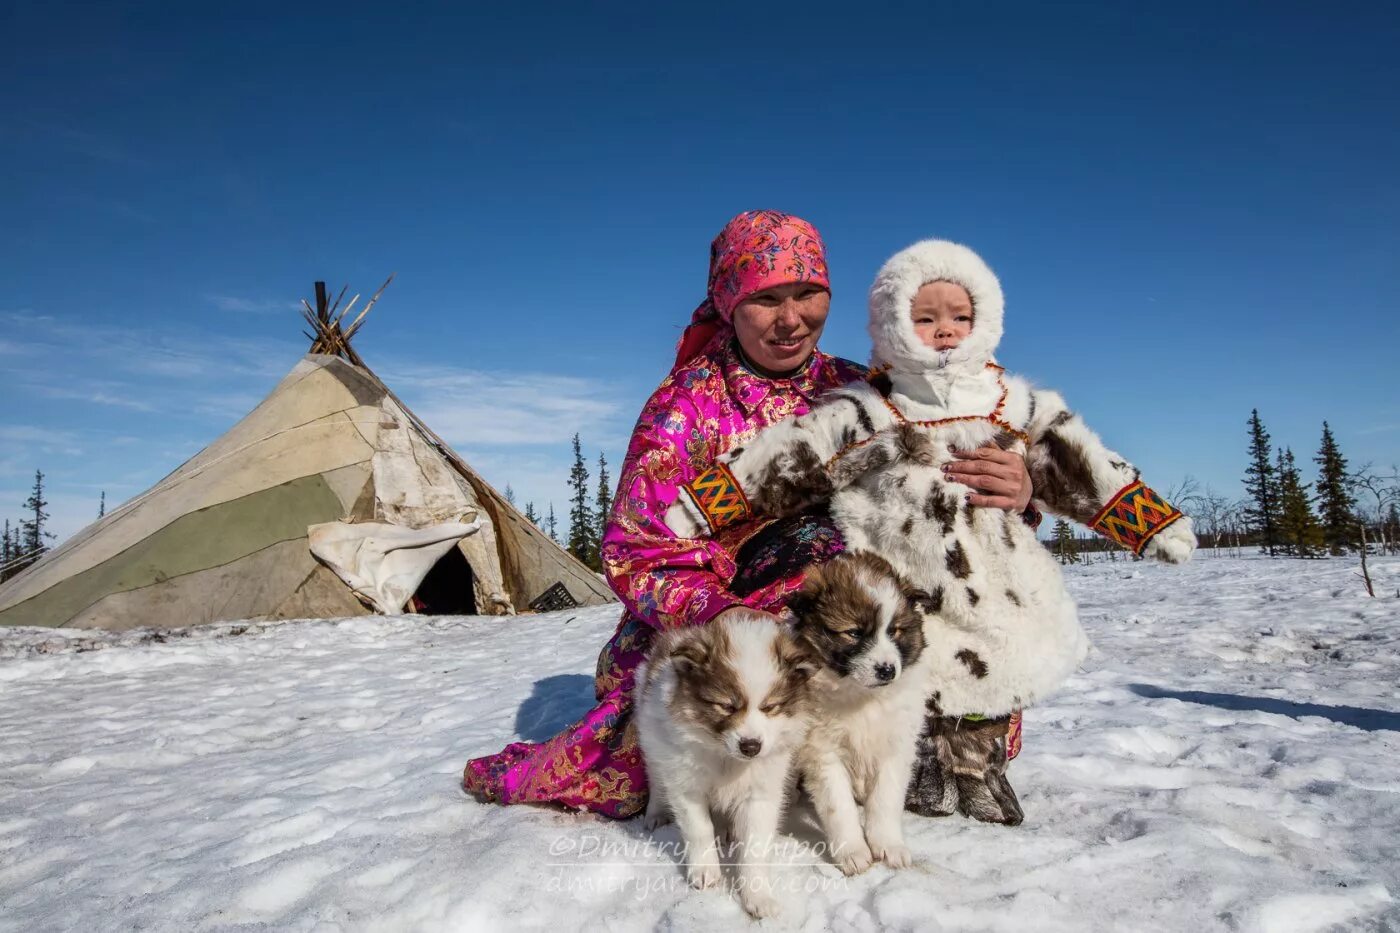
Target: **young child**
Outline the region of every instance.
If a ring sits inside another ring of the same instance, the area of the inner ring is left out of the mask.
[[[1174,562],[1188,560],[1196,544],[1189,520],[1140,481],[1139,471],[1100,441],[1059,395],[1008,374],[992,360],[1004,326],[1000,282],[976,253],[953,242],[928,239],[894,255],[878,273],[869,297],[873,368],[867,380],[830,392],[808,414],[771,426],[695,479],[666,514],[666,522],[679,537],[697,537],[749,516],[785,517],[826,501],[849,550],[875,552],[912,584],[927,593],[925,632],[932,663],[928,718],[919,741],[920,765],[910,786],[907,808],[926,814],[962,813],[992,822],[1019,823],[1021,811],[1006,777],[1006,717],[1046,696],[1073,672],[1087,651],[1087,640],[1056,563],[1018,514],[968,505],[968,487],[949,480],[943,471],[954,455],[990,443],[1025,455],[1039,506],[1084,524],[1137,554]]]

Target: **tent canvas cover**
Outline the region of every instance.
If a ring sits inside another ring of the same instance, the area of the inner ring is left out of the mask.
[[[599,577],[526,519],[396,398],[348,345],[365,312],[344,333],[318,282],[318,310],[306,316],[316,329],[312,349],[264,400],[228,432],[151,488],[84,529],[0,588],[0,625],[93,628],[175,627],[241,619],[324,618],[399,611],[426,576],[437,575],[434,611],[505,614],[523,610],[543,595],[587,606],[615,599]]]

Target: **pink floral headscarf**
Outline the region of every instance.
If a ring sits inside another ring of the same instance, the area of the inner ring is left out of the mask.
[[[700,352],[721,329],[729,329],[734,308],[748,296],[777,285],[809,282],[829,289],[825,248],[817,229],[805,220],[778,211],[746,211],[730,220],[712,242],[707,298],[696,310],[678,345],[675,366],[679,366]]]

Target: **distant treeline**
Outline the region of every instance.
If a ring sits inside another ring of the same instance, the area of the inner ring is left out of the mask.
[[[48,544],[56,537],[45,528],[49,516],[43,486],[44,474],[36,469],[34,485],[30,497],[23,503],[24,517],[16,522],[6,519],[0,537],[0,582],[11,578],[36,561],[48,551]]]

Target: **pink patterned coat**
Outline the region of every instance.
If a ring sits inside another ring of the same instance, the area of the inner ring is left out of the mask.
[[[741,599],[726,589],[736,570],[733,555],[765,524],[761,521],[732,526],[713,540],[676,539],[661,519],[682,485],[691,481],[721,454],[746,441],[767,425],[806,411],[822,392],[863,377],[862,367],[817,351],[800,372],[788,379],[765,379],[743,368],[734,350],[732,331],[725,329],[698,355],[664,380],[645,405],[632,435],[611,517],[602,542],[602,558],[609,583],[626,607],[618,627],[599,657],[594,684],[598,705],[566,731],[543,743],[513,743],[497,754],[469,761],[464,774],[464,788],[481,798],[504,803],[554,802],[623,819],[638,813],[646,804],[646,777],[631,721],[633,678],[658,629],[703,624],[728,606],[741,604],[763,610],[776,610],[801,583],[801,575],[779,580]]]

